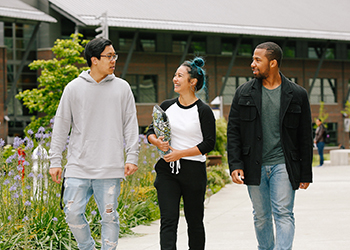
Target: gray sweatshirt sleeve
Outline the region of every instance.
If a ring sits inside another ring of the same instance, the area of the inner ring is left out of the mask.
[[[123,128],[125,144],[126,159],[125,163],[131,163],[136,165],[138,164],[139,144],[139,133],[138,128],[137,113],[135,104],[134,97],[130,88],[129,89],[126,100],[124,115]]]
[[[69,96],[68,91],[65,90],[62,95],[58,109],[57,109],[54,121],[54,125],[52,135],[51,143],[49,152],[50,168],[56,168],[61,167],[62,153],[66,144],[71,125],[71,112]]]

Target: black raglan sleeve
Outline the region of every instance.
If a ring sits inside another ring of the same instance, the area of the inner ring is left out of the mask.
[[[198,101],[198,108],[200,123],[203,139],[203,141],[197,145],[198,148],[202,154],[203,155],[207,153],[208,153],[214,149],[216,141],[216,129],[215,118],[213,113],[210,107],[204,103],[200,101],[199,103]]]

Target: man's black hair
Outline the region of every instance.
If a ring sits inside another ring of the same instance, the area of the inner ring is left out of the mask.
[[[90,68],[92,63],[90,58],[95,57],[100,60],[100,56],[101,54],[104,50],[106,46],[112,45],[112,43],[109,39],[101,38],[96,38],[87,43],[84,53],[88,65]]]
[[[266,51],[266,57],[270,60],[268,61],[275,60],[276,60],[279,68],[281,65],[282,58],[283,56],[283,52],[279,45],[273,42],[265,42],[260,44],[255,48],[258,49],[265,49]]]

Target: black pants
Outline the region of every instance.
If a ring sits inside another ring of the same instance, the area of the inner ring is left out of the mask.
[[[181,196],[183,197],[184,207],[184,212],[187,223],[188,230],[189,246],[189,250],[204,250],[205,246],[205,233],[203,221],[204,213],[204,203],[207,180],[206,169],[205,162],[192,161],[180,159],[181,168],[178,174],[173,174],[169,164],[162,159],[157,162],[155,168],[157,175],[154,185],[157,190],[161,217],[160,240],[161,250],[176,250],[177,230],[179,218],[179,208]]]

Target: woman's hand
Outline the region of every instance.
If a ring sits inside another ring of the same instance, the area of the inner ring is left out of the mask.
[[[157,145],[156,145],[161,151],[165,152],[169,150],[169,142],[167,141],[163,141],[164,137],[165,136],[159,136],[161,137],[157,138]]]
[[[181,150],[177,150],[173,148],[170,145],[169,147],[172,152],[164,156],[163,159],[167,162],[174,162],[182,158],[182,152]]]
[[[158,139],[155,134],[152,134],[148,136],[148,138],[149,142],[155,146],[160,150],[165,152],[169,150],[169,142],[167,141],[163,141],[164,137],[165,136],[160,136]]]

